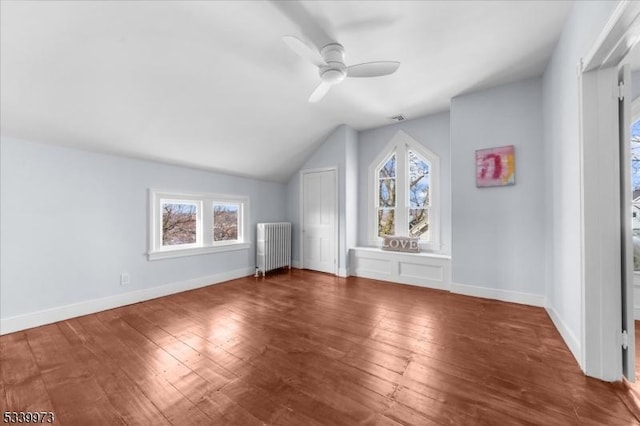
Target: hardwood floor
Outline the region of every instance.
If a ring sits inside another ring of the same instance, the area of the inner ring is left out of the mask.
[[[3,411],[54,411],[57,424],[74,425],[104,424],[337,425],[373,424],[458,425],[621,425],[640,424],[632,385],[611,384],[584,377],[543,309],[358,278],[345,279],[307,271],[294,270],[271,273],[264,278],[249,277],[0,337],[0,402]]]

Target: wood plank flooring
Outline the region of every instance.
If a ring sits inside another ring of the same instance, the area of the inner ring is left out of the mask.
[[[543,309],[352,277],[345,279],[308,271],[293,270],[269,273],[265,279],[249,277],[0,337],[0,403],[3,411],[55,411],[56,424],[73,425],[108,424],[173,425],[359,425],[640,425],[637,391],[631,384],[610,384],[584,376]]]

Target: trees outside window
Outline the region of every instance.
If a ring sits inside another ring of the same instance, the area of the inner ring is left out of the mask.
[[[238,239],[238,223],[240,206],[236,204],[213,204],[213,219],[214,241],[234,241]]]
[[[430,164],[418,154],[408,149],[409,171],[408,181],[409,187],[409,236],[416,237],[428,236],[429,226],[429,217],[428,212],[429,208],[430,172]]]
[[[162,202],[162,246],[169,246],[191,244],[195,244],[197,235],[196,229],[197,223],[197,205],[193,203],[179,202]]]
[[[386,162],[380,168],[378,174],[378,186],[379,190],[378,205],[378,236],[391,235],[395,235],[395,227],[396,191],[396,156],[393,152]]]

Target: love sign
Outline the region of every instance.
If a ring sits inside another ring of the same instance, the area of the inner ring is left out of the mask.
[[[384,236],[384,241],[382,249],[384,250],[404,252],[419,252],[419,238],[404,237],[396,236]]]

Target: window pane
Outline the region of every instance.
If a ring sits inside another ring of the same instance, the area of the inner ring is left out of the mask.
[[[378,209],[378,236],[390,235],[394,235],[395,231],[394,220],[394,209]]]
[[[213,225],[214,241],[232,241],[238,239],[238,218],[239,206],[232,204],[214,204],[213,209]]]
[[[430,173],[429,163],[427,162],[413,151],[409,150],[408,154],[409,162],[409,193],[410,207],[425,207],[429,205]]]
[[[196,222],[197,208],[196,204],[181,202],[162,202],[162,245],[165,246],[179,245],[196,243]]]
[[[396,158],[395,154],[392,154],[385,164],[380,168],[379,173],[379,178],[381,179],[393,177],[396,177]]]
[[[409,209],[409,232],[410,236],[415,237],[428,237],[427,233],[429,228],[428,211],[427,209]]]
[[[379,207],[395,207],[396,196],[395,179],[386,179],[379,179]]]
[[[631,130],[631,170],[633,198],[632,219],[633,238],[634,268],[635,271],[640,271],[640,120],[633,123]]]

